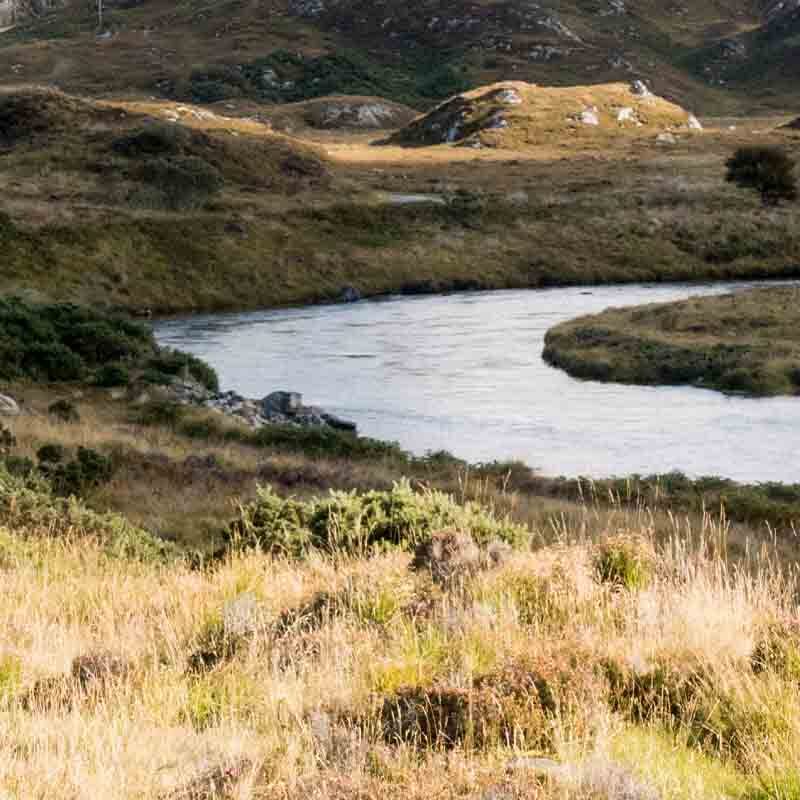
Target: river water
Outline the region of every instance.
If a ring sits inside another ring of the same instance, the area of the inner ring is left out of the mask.
[[[472,462],[516,458],[549,475],[587,475],[595,477],[681,470],[691,475],[719,475],[743,481],[800,482],[800,398],[747,399],[689,387],[642,387],[579,381],[542,362],[544,332],[558,322],[607,308],[680,299],[693,295],[721,293],[753,284],[704,285],[637,285],[509,291],[387,299],[353,304],[201,316],[158,322],[155,327],[159,342],[199,355],[218,370],[223,387],[257,398],[279,389],[302,392],[305,401],[357,422],[361,434],[396,441],[414,453],[445,449]]]

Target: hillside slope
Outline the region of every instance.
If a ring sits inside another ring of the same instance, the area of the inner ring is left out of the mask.
[[[658,94],[704,114],[784,108],[792,103],[799,53],[796,41],[800,20],[797,4],[746,0],[689,1],[677,5],[643,0],[415,0],[400,4],[386,0],[228,0],[222,1],[110,0],[101,32],[90,5],[69,0],[45,9],[49,0],[34,4],[38,12],[0,36],[0,74],[12,80],[56,83],[63,89],[88,93],[143,93],[197,102],[222,102],[242,97],[269,103],[293,103],[333,94],[379,95],[423,110],[460,91],[501,80],[524,80],[551,86],[645,80]]]
[[[672,142],[674,134],[701,130],[702,126],[695,116],[678,106],[653,95],[641,81],[635,85],[615,84],[561,88],[541,87],[521,82],[505,82],[458,95],[417,119],[391,137],[389,142],[403,145],[426,146],[446,143],[479,148],[484,146],[513,149],[546,145],[555,141],[576,143],[589,141],[611,145],[620,140],[667,135]]]

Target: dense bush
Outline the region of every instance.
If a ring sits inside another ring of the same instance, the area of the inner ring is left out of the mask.
[[[127,368],[118,364],[109,364],[99,368],[95,374],[94,381],[97,386],[107,388],[119,387],[128,385],[130,381],[130,375]]]
[[[183,377],[193,379],[211,391],[219,391],[219,381],[216,371],[200,359],[192,355],[178,351],[164,349],[147,361],[146,368],[150,381],[154,383],[169,383],[173,377]]]
[[[151,333],[145,327],[121,318],[70,304],[35,305],[18,298],[0,298],[0,378],[6,380],[29,379],[47,381],[71,381],[84,378],[110,361],[123,362],[135,361],[147,353],[155,353],[155,344]]]
[[[239,514],[229,527],[226,539],[237,546],[258,547],[268,552],[301,556],[312,547],[331,551],[364,552],[376,546],[395,546],[410,550],[435,531],[448,528],[469,532],[477,542],[483,544],[496,540],[517,544],[526,543],[529,535],[526,529],[507,520],[498,519],[489,511],[474,503],[458,504],[448,495],[435,491],[414,491],[408,482],[402,481],[388,491],[354,492],[332,492],[327,498],[306,503],[280,497],[269,488],[261,489],[255,501],[240,508]]]
[[[48,413],[60,421],[66,423],[76,423],[80,421],[80,415],[77,409],[73,403],[65,399],[54,401],[48,408]]]
[[[794,162],[784,150],[778,147],[757,146],[739,148],[732,157],[726,162],[727,170],[726,180],[744,188],[750,188],[759,192],[765,205],[776,205],[783,201],[792,201],[797,199],[797,180],[794,174]]]
[[[89,448],[79,447],[75,459],[66,463],[41,462],[40,466],[50,481],[56,494],[66,497],[71,496],[80,496],[90,490],[108,482],[113,474],[113,464],[109,458]]]

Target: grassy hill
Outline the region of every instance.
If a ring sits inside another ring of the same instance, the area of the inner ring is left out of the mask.
[[[459,91],[502,80],[517,79],[549,85],[575,85],[644,79],[661,95],[706,114],[784,108],[793,102],[796,11],[743,0],[721,0],[672,6],[650,0],[554,0],[542,5],[504,0],[415,0],[402,4],[356,0],[229,0],[225,3],[148,1],[107,3],[103,36],[98,37],[94,10],[81,2],[59,2],[0,36],[0,71],[11,80],[54,83],[67,90],[95,95],[103,93],[144,94],[195,102],[210,102],[240,98],[277,103],[296,102],[332,94],[378,95],[423,109]]]
[[[327,131],[314,145],[279,133],[253,115],[231,116],[190,104],[162,101],[97,101],[47,90],[25,88],[0,92],[0,174],[5,188],[0,216],[0,292],[110,306],[139,312],[251,307],[337,300],[348,285],[369,296],[385,293],[520,287],[614,281],[796,276],[799,258],[796,216],[788,206],[765,215],[756,200],[724,183],[724,160],[735,146],[756,139],[794,147],[797,132],[779,127],[781,120],[754,120],[733,130],[713,125],[699,137],[680,133],[672,144],[659,143],[656,127],[644,135],[619,138],[610,148],[606,137],[551,138],[506,149],[372,147],[369,135]],[[422,204],[398,204],[408,193],[424,195]]]

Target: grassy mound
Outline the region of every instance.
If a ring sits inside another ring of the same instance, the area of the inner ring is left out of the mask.
[[[666,132],[685,133],[697,128],[695,119],[681,107],[653,95],[642,87],[636,89],[626,84],[567,87],[542,87],[521,82],[506,82],[480,88],[454,97],[412,123],[389,139],[388,143],[412,146],[427,146],[445,143],[513,149],[564,142],[586,141],[607,144],[613,139],[651,136]]]
[[[70,96],[56,90],[33,87],[22,89],[0,89],[0,147],[10,147],[21,141],[28,141],[50,135],[63,135],[67,130],[86,126],[90,123],[108,120],[115,116],[114,112],[78,98]]]
[[[687,384],[754,395],[800,394],[800,288],[771,288],[715,297],[696,298],[677,303],[651,305],[628,309],[614,309],[559,325],[547,333],[544,359],[578,377],[596,380],[654,385],[663,384]]]

